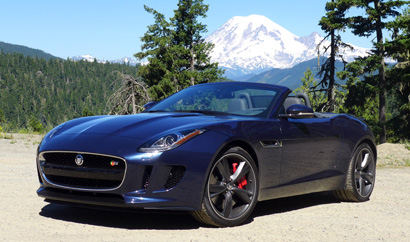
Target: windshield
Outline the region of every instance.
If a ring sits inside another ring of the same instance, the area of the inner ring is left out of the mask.
[[[193,86],[183,90],[167,98],[148,110],[148,112],[192,112],[211,113],[215,114],[220,113],[249,116],[267,117],[278,96],[279,91],[280,90],[274,87],[248,84],[244,83],[232,82],[234,83],[218,83],[199,85]]]

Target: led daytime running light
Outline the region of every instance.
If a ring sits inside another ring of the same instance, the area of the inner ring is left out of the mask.
[[[194,130],[196,131],[192,132],[189,134],[180,139],[179,141],[175,142],[176,145],[180,145],[192,138],[204,132],[202,131],[204,130]]]
[[[198,135],[199,135],[206,131],[201,129],[201,130],[196,129],[194,130],[187,130],[178,132],[170,133],[147,143],[140,148],[139,149],[140,152],[150,153],[157,152],[161,152],[173,149],[179,146]],[[167,139],[173,137],[171,140],[168,144]],[[172,139],[175,138],[175,142]]]

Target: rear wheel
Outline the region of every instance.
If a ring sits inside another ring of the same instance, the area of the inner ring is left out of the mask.
[[[371,194],[373,190],[375,181],[376,163],[373,151],[369,145],[363,142],[356,150],[351,159],[347,176],[346,187],[344,190],[339,190],[334,192],[335,197],[342,201],[357,202],[361,202],[369,200]]]
[[[246,151],[239,147],[233,147],[226,151],[213,165],[208,176],[204,194],[204,198],[200,210],[193,212],[192,215],[201,222],[220,227],[235,226],[244,222],[252,212],[257,202],[258,191],[257,168],[251,156]]]

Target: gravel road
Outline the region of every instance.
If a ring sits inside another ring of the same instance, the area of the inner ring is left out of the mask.
[[[378,168],[375,189],[370,201],[362,203],[341,203],[323,194],[313,194],[258,203],[256,209],[247,224],[232,228],[215,228],[204,226],[196,221],[188,214],[123,213],[82,209],[46,203],[36,195],[38,183],[35,167],[35,151],[40,137],[32,135],[13,135],[14,139],[0,139],[0,204],[4,207],[1,211],[0,234],[0,241],[152,241],[409,241],[410,235],[410,168]]]

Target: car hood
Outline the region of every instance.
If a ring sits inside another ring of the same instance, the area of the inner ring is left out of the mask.
[[[231,121],[237,119],[233,116],[217,115],[215,116],[205,115],[198,113],[141,113],[143,114],[129,115],[120,115],[102,116],[82,118],[67,122],[58,133],[58,135],[70,135],[93,134],[124,137],[142,140],[146,140],[162,134],[161,133],[194,128],[202,128],[222,122]]]

